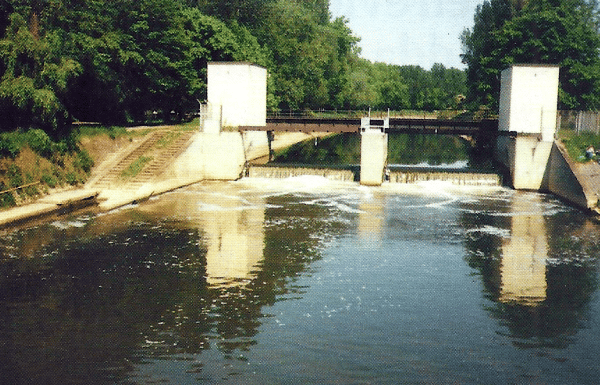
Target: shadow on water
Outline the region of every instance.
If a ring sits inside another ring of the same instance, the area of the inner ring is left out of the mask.
[[[197,196],[187,200],[180,197],[171,199],[166,197],[133,210],[126,210],[104,216],[68,219],[5,234],[0,238],[2,254],[0,262],[0,377],[6,384],[99,384],[134,381],[155,381],[139,370],[150,360],[174,357],[189,361],[193,372],[201,373],[203,364],[197,360],[198,354],[214,350],[225,360],[240,360],[255,342],[255,337],[264,318],[271,316],[263,309],[288,296],[298,295],[303,289],[293,285],[296,276],[305,271],[312,261],[320,258],[318,244],[324,240],[309,236],[314,231],[324,234],[334,234],[336,229],[318,220],[308,228],[285,225],[295,218],[294,208],[279,207],[275,196],[271,208],[249,206],[244,210],[235,209],[203,212],[207,206],[198,207]],[[316,207],[312,215],[322,218],[327,213]],[[173,213],[185,213],[187,220],[173,219]],[[214,200],[223,203],[225,198],[217,196]]]
[[[522,348],[567,348],[573,341],[573,337],[586,323],[586,314],[593,294],[598,288],[598,257],[600,252],[597,225],[588,218],[575,211],[548,216],[543,210],[543,200],[549,198],[532,194],[526,199],[517,199],[503,207],[496,207],[497,213],[489,214],[477,207],[468,206],[461,219],[462,225],[469,231],[465,243],[468,251],[467,262],[483,279],[486,296],[491,302],[487,309],[491,315],[498,319],[515,346]]]

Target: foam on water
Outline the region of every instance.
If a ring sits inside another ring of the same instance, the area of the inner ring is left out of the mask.
[[[427,162],[422,162],[418,164],[390,164],[389,167],[401,167],[412,168],[410,167],[419,168],[430,168],[437,169],[435,168],[454,169],[464,169],[468,167],[468,160],[461,160],[450,164],[446,163],[443,163],[439,165],[432,165]]]
[[[306,201],[301,202],[302,204],[309,205],[317,205],[334,208],[342,212],[353,213],[364,213],[364,211],[352,207],[347,204],[343,203],[339,197],[338,198],[326,199],[317,199]]]
[[[494,226],[485,225],[485,226],[477,228],[470,229],[465,232],[470,233],[483,233],[491,235],[494,235],[503,238],[510,238],[511,234],[510,230],[506,229],[502,229]]]
[[[86,224],[85,222],[80,220],[66,221],[57,220],[57,221],[52,222],[51,225],[57,228],[62,230],[70,228],[81,228],[85,226]]]

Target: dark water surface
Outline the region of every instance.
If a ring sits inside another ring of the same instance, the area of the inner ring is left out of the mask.
[[[319,178],[305,177],[283,180],[255,180],[197,185],[142,204],[104,215],[80,215],[0,233],[0,382],[8,384],[421,384],[507,384],[597,384],[600,377],[600,300],[598,290],[598,258],[600,254],[600,224],[549,196],[508,190],[455,188],[436,183],[365,188],[353,183],[333,183]]]

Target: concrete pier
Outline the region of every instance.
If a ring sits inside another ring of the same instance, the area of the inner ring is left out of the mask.
[[[370,186],[379,186],[383,183],[384,177],[384,171],[386,166],[388,153],[388,134],[384,132],[389,126],[389,118],[379,119],[363,118],[361,122],[361,156],[360,179],[360,184]]]

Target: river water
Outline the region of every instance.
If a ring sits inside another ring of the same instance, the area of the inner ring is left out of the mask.
[[[237,182],[200,184],[107,214],[80,213],[2,231],[0,235],[0,382],[10,384],[325,384],[597,384],[600,373],[600,298],[598,290],[598,258],[600,254],[600,224],[550,196],[495,187],[479,188],[455,187],[435,182],[411,185],[389,184],[371,189],[352,182],[334,182],[314,176],[277,180],[245,179]]]

